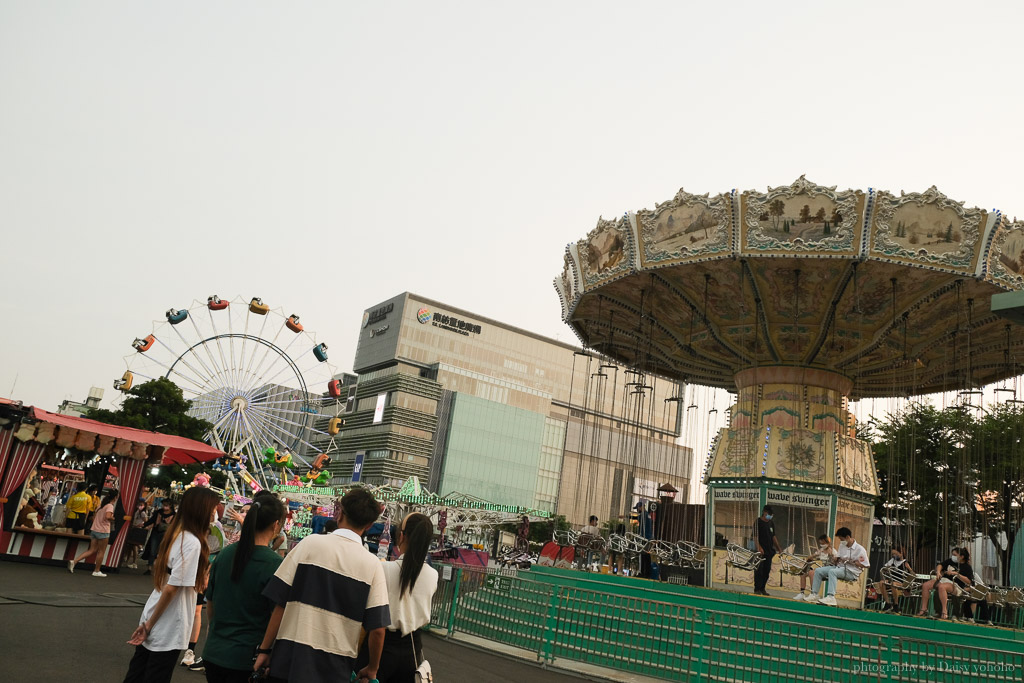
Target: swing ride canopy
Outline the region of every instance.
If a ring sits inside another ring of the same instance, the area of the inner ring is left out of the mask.
[[[935,189],[900,195],[873,189],[839,191],[799,178],[792,184],[767,190],[696,195],[680,190],[673,199],[615,220],[599,219],[594,231],[566,248],[563,272],[555,281],[565,319],[586,346],[633,367],[693,383],[732,389],[762,383],[770,367],[816,370],[830,388],[847,398],[902,396],[978,387],[1020,373],[1017,357],[1024,342],[1024,330],[990,312],[992,294],[1024,289],[1024,221],[1009,220],[999,211],[968,208]]]

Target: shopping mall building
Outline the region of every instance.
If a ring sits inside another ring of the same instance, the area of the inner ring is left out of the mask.
[[[630,385],[629,372],[572,346],[408,292],[368,308],[363,315],[353,369],[358,376],[335,405],[324,408],[328,417],[338,411],[345,423],[329,450],[335,485],[358,481],[399,486],[414,474],[434,493],[466,495],[495,503],[531,507],[565,515],[577,525],[594,513],[603,521],[621,516],[640,499],[656,499],[658,486],[669,483],[679,491],[678,499],[687,500],[693,470],[691,449],[678,444],[681,387],[666,379],[647,377],[642,390]]]

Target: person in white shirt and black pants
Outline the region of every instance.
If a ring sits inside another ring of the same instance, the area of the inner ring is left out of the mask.
[[[820,599],[821,604],[835,606],[837,602],[835,596],[838,581],[858,581],[862,570],[870,566],[867,551],[858,543],[854,540],[851,530],[845,526],[836,531],[836,536],[840,541],[835,565],[822,567],[815,570],[812,585],[811,595],[804,600],[808,602],[819,602],[818,594],[823,580],[828,579],[827,595]]]
[[[420,513],[411,513],[403,519],[398,531],[397,546],[402,555],[399,560],[383,563],[388,593],[391,624],[386,628],[382,655],[376,677],[379,683],[412,683],[418,666],[424,660],[418,630],[430,622],[432,598],[438,584],[438,572],[425,562],[434,530],[430,518]],[[368,651],[365,641],[356,660],[356,669],[363,668],[368,658]]]

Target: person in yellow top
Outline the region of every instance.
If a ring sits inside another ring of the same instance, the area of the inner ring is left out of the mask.
[[[84,533],[85,525],[87,517],[92,508],[92,498],[86,491],[86,484],[83,482],[77,485],[77,491],[68,501],[65,508],[66,516],[66,525],[72,532],[79,533]]]

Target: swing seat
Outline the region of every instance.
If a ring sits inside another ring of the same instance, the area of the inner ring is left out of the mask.
[[[608,541],[607,546],[610,551],[619,554],[624,554],[628,552],[629,546],[628,542],[623,535],[615,534],[610,534]]]
[[[659,564],[665,564],[673,562],[676,556],[676,550],[675,546],[667,542],[658,540],[653,540],[647,542],[644,552],[648,553],[657,559]]]
[[[733,543],[728,543],[727,548],[728,557],[726,564],[742,570],[753,571],[760,565],[764,558],[761,554],[747,549]]]
[[[578,533],[572,530],[555,530],[553,533],[553,541],[560,546],[575,546]]]
[[[882,567],[880,572],[882,583],[890,587],[911,593],[920,593],[922,583],[918,576],[912,572],[899,568],[890,566]]]
[[[806,571],[815,569],[823,565],[820,561],[809,561],[802,557],[789,553],[780,553],[779,556],[781,563],[781,572],[796,576],[800,576]]]

